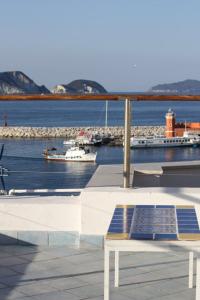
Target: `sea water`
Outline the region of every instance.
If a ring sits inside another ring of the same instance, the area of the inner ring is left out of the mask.
[[[99,164],[118,164],[123,162],[123,147],[112,147],[104,146],[92,149],[98,152],[96,163],[62,162],[49,162],[44,160],[42,156],[43,150],[48,147],[56,147],[64,152],[63,139],[1,139],[1,143],[4,143],[5,147],[4,155],[1,162],[3,166],[10,170],[9,176],[4,178],[7,189],[62,188],[77,188],[85,186]],[[43,126],[47,127],[54,126],[103,126],[105,121],[105,102],[81,102],[77,103],[73,102],[32,102],[20,102],[0,103],[0,121],[3,125],[3,114],[7,115],[8,125],[17,126]],[[200,121],[200,104],[196,102],[189,103],[171,102],[145,102],[135,103],[134,101],[132,110],[133,116],[133,124],[138,125],[163,125],[165,122],[165,114],[169,107],[176,111],[178,121]],[[139,149],[131,150],[131,162],[137,162],[179,161],[184,160],[198,160],[200,157],[200,148],[184,147],[183,148],[153,149]],[[123,103],[109,102],[108,125],[123,125],[124,119],[124,108]]]
[[[67,126],[71,127],[80,126],[105,126],[105,101],[75,101],[40,101],[16,102],[0,102],[0,125],[4,124],[4,116],[7,116],[8,125],[13,126],[31,126],[38,127],[42,126],[47,127],[63,127]],[[161,125],[165,124],[165,115],[169,108],[173,109],[177,116],[177,120],[182,122],[189,121],[200,121],[200,102],[152,102],[132,102],[132,119],[134,125]],[[108,106],[108,126],[114,126],[123,125],[124,121],[124,102],[109,101]]]

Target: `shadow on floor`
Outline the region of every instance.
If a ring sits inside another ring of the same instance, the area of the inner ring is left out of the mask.
[[[22,298],[26,296],[25,294],[15,291],[16,287],[20,285],[22,276],[26,273],[26,270],[29,264],[33,261],[36,254],[38,250],[36,246],[32,244],[19,240],[5,234],[0,234],[0,300],[4,300],[16,298]],[[20,266],[20,271],[15,270],[16,266]],[[27,258],[22,257],[27,254]]]

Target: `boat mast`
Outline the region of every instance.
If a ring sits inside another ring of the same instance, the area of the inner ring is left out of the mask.
[[[108,100],[106,100],[106,105],[105,118],[105,131],[107,131],[108,123]]]
[[[185,132],[187,132],[186,119],[185,121]]]

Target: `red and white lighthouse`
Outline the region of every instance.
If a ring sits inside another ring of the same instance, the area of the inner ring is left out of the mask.
[[[167,138],[176,136],[175,135],[175,124],[176,122],[175,117],[175,113],[170,109],[169,108],[168,113],[167,111],[165,118],[166,116],[166,128],[165,132]]]

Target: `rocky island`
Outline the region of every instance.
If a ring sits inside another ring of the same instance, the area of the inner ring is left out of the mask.
[[[0,95],[9,94],[46,94],[51,92],[44,86],[45,85],[40,86],[35,83],[35,82],[22,72],[20,71],[12,71],[10,72],[0,72]]]
[[[95,81],[82,79],[78,79],[80,80],[75,80],[73,81],[68,84],[61,84],[57,85],[53,88],[52,93],[57,93],[80,94],[89,94],[93,93],[97,94],[102,93],[107,93],[106,89],[101,85]]]
[[[150,89],[150,92],[154,93],[167,94],[165,93],[172,94],[178,94],[199,95],[200,93],[200,81],[198,80],[187,79],[187,80],[182,81],[173,83],[161,84],[154,86]]]
[[[10,94],[8,95],[22,94],[26,95],[27,94],[51,94],[50,90],[43,85],[39,86],[31,79],[27,75],[20,71],[12,71],[8,72],[0,72],[0,95],[5,95]],[[106,89],[100,84],[95,81],[91,80],[82,79],[78,79],[66,84],[58,84],[52,89],[52,93],[57,94],[57,93],[76,94],[91,94],[93,93],[98,94],[103,93],[107,93]]]

